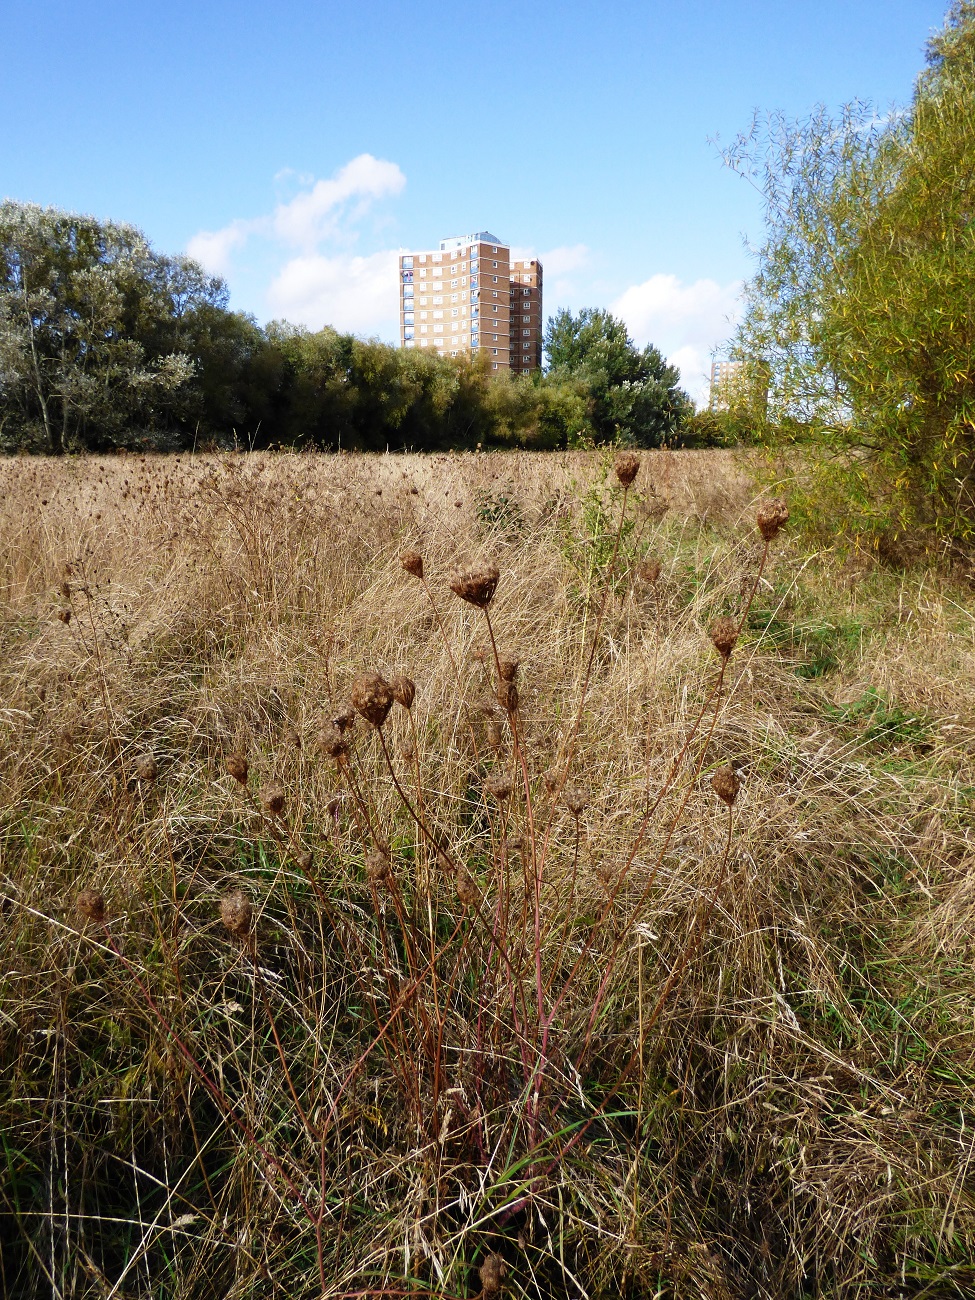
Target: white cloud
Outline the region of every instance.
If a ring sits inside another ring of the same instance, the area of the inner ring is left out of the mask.
[[[363,215],[370,205],[377,200],[399,194],[406,185],[406,177],[396,164],[378,159],[369,154],[362,154],[350,161],[329,180],[317,180],[310,190],[299,193],[289,202],[278,205],[271,220],[274,233],[278,238],[307,250],[313,248],[324,239],[337,235],[342,217],[354,219]],[[349,200],[357,200],[349,213],[342,210]]]
[[[319,254],[302,255],[288,261],[272,281],[267,296],[272,315],[315,330],[329,324],[344,332],[396,338],[398,329],[397,306],[397,251],[385,250],[366,256],[327,256]]]
[[[187,245],[187,252],[190,257],[199,262],[212,274],[224,276],[230,271],[233,251],[243,246],[251,232],[251,223],[237,219],[227,226],[215,232],[201,231],[190,239]]]
[[[723,286],[711,279],[700,279],[687,285],[673,275],[657,274],[640,284],[631,286],[611,304],[611,311],[625,321],[630,333],[638,344],[651,343],[660,349],[669,361],[680,368],[683,385],[697,402],[706,398],[711,354],[732,334],[741,286],[737,281]]]

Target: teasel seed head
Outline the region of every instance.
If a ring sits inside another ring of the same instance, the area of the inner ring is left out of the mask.
[[[146,784],[151,784],[155,782],[158,776],[158,764],[151,754],[143,754],[136,759],[135,766],[135,774],[138,780]]]
[[[477,906],[480,901],[480,893],[472,876],[462,868],[456,874],[455,887],[458,899],[465,906]]]
[[[378,672],[366,672],[358,676],[353,683],[350,694],[353,707],[374,727],[381,728],[391,710],[394,698],[391,686]]]
[[[389,685],[395,700],[407,710],[411,709],[415,699],[416,689],[414,681],[406,675],[398,674],[390,679]]]
[[[509,775],[496,771],[485,779],[483,786],[486,793],[501,801],[507,800],[512,793],[513,785]]]
[[[230,934],[238,938],[245,938],[249,933],[251,928],[253,913],[252,905],[241,890],[235,890],[223,896],[220,901],[220,917],[223,924]]]
[[[632,452],[623,452],[617,456],[614,466],[615,473],[620,483],[624,488],[628,488],[633,482],[640,468],[640,457]]]
[[[319,733],[317,743],[320,750],[329,757],[337,760],[349,752],[351,745],[351,738],[333,722]]]
[[[462,599],[482,609],[488,608],[494,596],[500,575],[498,567],[492,562],[481,568],[455,571],[451,577],[450,584],[452,591]]]
[[[507,1271],[506,1265],[501,1255],[495,1252],[491,1252],[486,1256],[479,1269],[479,1277],[482,1287],[482,1294],[485,1300],[489,1297],[498,1295],[501,1290],[503,1280]]]
[[[249,766],[247,758],[238,751],[228,756],[225,761],[226,770],[241,786],[247,786],[249,773]]]
[[[506,682],[514,682],[516,678],[520,664],[519,658],[515,656],[507,658],[503,658],[499,660],[499,674],[502,680]]]
[[[660,577],[662,567],[660,562],[656,557],[650,556],[642,561],[638,567],[637,573],[640,581],[646,585],[655,587]]]
[[[740,789],[740,780],[731,765],[723,765],[714,772],[711,782],[713,791],[729,808],[733,807]]]
[[[512,681],[503,680],[498,684],[497,693],[498,704],[509,714],[513,714],[517,710],[519,703],[519,695],[517,685]]]
[[[107,902],[103,893],[95,890],[87,889],[82,891],[77,895],[75,903],[77,912],[83,919],[102,925],[107,919]]]
[[[588,804],[588,798],[584,790],[577,785],[570,785],[565,788],[563,795],[564,802],[574,817],[578,819]]]
[[[424,575],[424,566],[422,556],[416,551],[411,550],[403,552],[400,556],[400,562],[404,570],[418,579],[422,579]]]
[[[260,801],[265,811],[272,816],[278,816],[282,814],[285,806],[285,790],[281,785],[275,784],[261,788]]]
[[[776,498],[764,503],[759,509],[756,516],[756,524],[766,542],[771,541],[788,521],[790,514],[785,501],[780,498]]]
[[[724,661],[728,660],[734,648],[738,638],[738,626],[735,620],[729,617],[720,617],[712,625],[709,633],[711,641]]]

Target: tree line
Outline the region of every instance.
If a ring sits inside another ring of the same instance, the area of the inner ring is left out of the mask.
[[[8,200],[0,205],[0,449],[60,452],[128,448],[180,449],[216,446],[426,450],[494,445],[548,448],[612,441],[652,446],[689,435],[694,408],[680,386],[680,375],[654,347],[636,348],[623,324],[606,311],[558,312],[546,329],[547,372],[525,377],[493,374],[483,362],[403,350],[327,328],[315,332],[278,321],[262,326],[250,315],[230,310],[227,285],[189,258],[158,253],[134,227]]]

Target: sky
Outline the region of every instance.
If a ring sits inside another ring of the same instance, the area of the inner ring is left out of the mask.
[[[947,0],[498,0],[489,5],[421,0],[264,0],[104,0],[89,6],[70,0],[1,1],[5,55],[0,87],[0,195],[135,224],[161,252],[188,252],[227,280],[235,310],[396,341],[397,252],[435,247],[441,238],[485,229],[545,266],[544,313],[605,306],[624,319],[636,343],[652,343],[681,368],[684,386],[700,399],[711,357],[722,353],[763,227],[760,195],[722,163],[720,151],[749,126],[756,109],[802,117],[814,107],[867,99],[882,112],[908,100],[928,36],[942,23]]]

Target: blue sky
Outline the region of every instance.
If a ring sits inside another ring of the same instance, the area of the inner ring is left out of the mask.
[[[727,335],[739,284],[751,267],[742,236],[761,237],[759,197],[721,164],[713,140],[728,143],[759,108],[801,115],[819,102],[834,107],[857,96],[885,108],[908,99],[928,35],[942,22],[947,0],[614,0],[468,4],[397,0],[284,0],[276,6],[249,0],[106,0],[95,6],[55,0],[4,7],[4,73],[0,83],[0,194],[134,223],[164,251],[189,250],[229,280],[232,305],[265,320],[276,317],[395,339],[395,251],[430,247],[442,236],[485,229],[546,263],[545,310],[607,305],[625,317],[637,341],[654,343],[681,365],[686,385],[699,394],[711,350]]]

